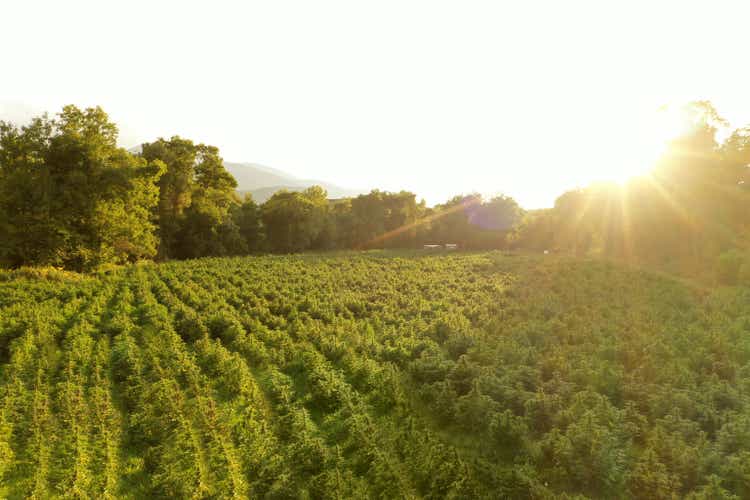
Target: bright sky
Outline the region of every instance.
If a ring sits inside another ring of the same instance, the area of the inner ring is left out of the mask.
[[[44,111],[57,112],[64,104],[101,105],[120,126],[123,147],[175,134],[218,146],[226,160],[262,163],[307,178],[319,178],[349,187],[412,190],[432,204],[462,192],[507,193],[528,208],[548,206],[566,189],[598,179],[618,179],[654,157],[664,134],[654,123],[655,110],[663,104],[708,98],[735,127],[750,123],[749,2],[627,1],[372,1],[167,2],[37,1],[4,1],[0,18],[0,119],[22,119]]]

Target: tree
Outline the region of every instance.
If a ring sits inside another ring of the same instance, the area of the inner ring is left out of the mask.
[[[74,106],[66,106],[55,120],[45,116],[34,119],[31,124],[20,129],[6,123],[0,123],[0,212],[2,219],[3,242],[0,246],[0,259],[13,266],[28,264],[58,265],[77,270],[87,270],[107,262],[120,263],[154,256],[157,240],[151,212],[157,201],[158,190],[156,183],[165,170],[162,163],[135,157],[117,145],[117,128],[100,107],[81,110]]]
[[[352,198],[345,198],[329,202],[329,205],[325,224],[319,236],[315,246],[320,249],[343,248],[354,248],[355,244],[353,235],[354,227],[354,218],[352,212]]]
[[[388,194],[374,190],[367,194],[357,196],[351,200],[352,228],[352,235],[355,248],[364,248],[373,245],[374,239],[386,233],[386,220],[388,217],[388,209],[382,199]]]
[[[512,196],[500,195],[494,197],[487,202],[482,204],[479,209],[471,213],[470,221],[484,229],[499,231],[507,231],[518,224],[523,214],[523,210]]]
[[[435,207],[434,219],[431,223],[430,240],[436,243],[454,243],[458,244],[463,248],[470,246],[472,242],[472,237],[475,230],[470,221],[470,215],[477,205],[480,205],[482,201],[480,194],[473,194],[469,195],[460,195],[454,197],[445,203]]]
[[[161,138],[154,142],[143,145],[141,155],[148,160],[162,160],[167,166],[166,172],[160,182],[160,194],[157,214],[159,222],[161,240],[159,250],[159,258],[191,258],[212,255],[225,255],[243,253],[245,249],[238,227],[231,219],[230,211],[239,204],[235,190],[237,183],[224,166],[218,148],[202,144],[195,145],[192,141],[175,136],[168,140]]]
[[[232,219],[236,225],[240,235],[244,241],[247,251],[253,252],[258,251],[262,248],[264,237],[262,226],[260,207],[255,203],[251,195],[247,194],[242,204],[234,208],[232,212]]]
[[[367,194],[358,196],[351,200],[351,216],[353,243],[354,248],[383,247],[408,247],[414,245],[416,238],[416,223],[424,209],[424,203],[416,204],[416,194],[405,191],[391,193],[374,190]]]
[[[61,264],[57,251],[64,243],[63,234],[57,229],[52,206],[53,195],[50,169],[46,162],[50,139],[54,133],[55,122],[44,116],[36,118],[27,126],[20,129],[7,122],[0,122],[0,258],[4,264],[15,267],[25,264]]]
[[[554,240],[555,234],[558,228],[555,224],[555,214],[553,209],[539,209],[527,211],[519,224],[510,236],[509,241],[511,247],[516,248],[539,251],[548,250],[554,250]]]
[[[475,194],[457,196],[445,203],[436,207],[431,224],[430,240],[440,243],[456,243],[465,248],[504,248],[510,231],[520,223],[524,211],[513,198],[502,195],[495,197],[485,202],[479,194]]]
[[[159,193],[158,214],[160,242],[159,249],[159,257],[163,259],[171,255],[177,244],[176,236],[180,228],[180,221],[185,209],[191,205],[193,191],[195,186],[194,173],[196,158],[195,147],[191,141],[175,136],[168,141],[162,138],[152,143],[146,143],[142,145],[141,156],[148,160],[159,160],[165,163],[167,167],[166,171],[159,181]]]
[[[277,191],[262,207],[262,220],[265,228],[267,241],[271,251],[285,253],[305,250],[310,248],[324,227],[328,205],[326,190],[318,186],[313,186],[301,192]]]

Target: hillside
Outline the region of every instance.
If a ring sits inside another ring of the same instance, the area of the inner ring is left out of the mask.
[[[355,196],[365,191],[359,190],[344,188],[328,182],[311,179],[301,179],[279,170],[253,163],[242,163],[224,162],[225,167],[237,181],[238,185],[237,190],[242,195],[249,192],[257,203],[263,203],[277,191],[284,189],[291,191],[300,191],[313,185],[321,185],[328,193],[329,198],[338,198]]]
[[[742,498],[750,495],[750,401],[750,291],[739,289],[700,290],[674,280],[605,263],[551,257],[504,256],[497,254],[370,253],[215,259],[133,266],[92,277],[46,269],[0,273],[0,497],[88,495],[131,498],[244,497],[298,498],[545,497],[565,493],[600,498],[718,497],[730,491]]]

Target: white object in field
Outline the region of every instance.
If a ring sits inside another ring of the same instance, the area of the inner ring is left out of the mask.
[[[426,250],[431,250],[438,249],[442,248],[442,245],[432,244],[426,244],[422,247]]]
[[[459,245],[452,243],[448,244],[445,244],[445,248],[448,250],[455,250],[459,247],[457,246]]]
[[[549,254],[549,250],[544,250],[544,254],[546,255]]]

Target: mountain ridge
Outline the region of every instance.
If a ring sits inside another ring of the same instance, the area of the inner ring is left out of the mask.
[[[237,181],[237,191],[242,195],[249,193],[257,203],[263,203],[276,192],[283,189],[290,191],[300,191],[314,185],[318,185],[324,188],[328,193],[328,198],[340,198],[354,196],[364,193],[366,190],[346,188],[329,182],[313,179],[301,179],[278,169],[255,163],[225,162],[224,165]]]
[[[330,182],[314,179],[302,179],[276,168],[253,162],[236,162],[224,161],[224,166],[237,182],[237,192],[242,196],[249,193],[256,203],[264,203],[276,192],[281,190],[296,191],[301,191],[313,185],[319,185],[327,191],[329,198],[334,199],[356,196],[367,192],[367,190],[347,188]],[[130,153],[140,154],[142,150],[141,144],[127,149]]]

